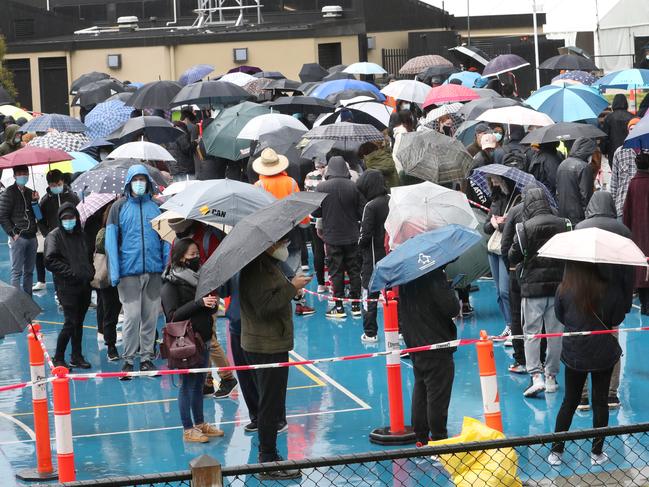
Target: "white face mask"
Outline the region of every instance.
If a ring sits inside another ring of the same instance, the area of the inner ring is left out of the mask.
[[[274,249],[270,255],[277,260],[282,262],[286,262],[287,261],[289,256],[288,245],[283,245]]]

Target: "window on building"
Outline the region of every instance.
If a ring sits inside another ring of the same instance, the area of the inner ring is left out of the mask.
[[[318,60],[320,65],[327,69],[330,67],[341,64],[342,62],[342,52],[341,43],[324,43],[318,45]]]
[[[100,4],[98,5],[83,5],[79,6],[79,15],[81,20],[85,20],[95,22],[105,22],[107,19],[107,10],[105,4]]]
[[[172,0],[151,0],[143,2],[143,8],[144,16],[143,18],[147,19],[152,17],[163,18],[168,18],[172,17],[173,7]]]
[[[139,18],[145,18],[143,10],[143,3],[117,3],[116,8],[117,17],[131,16],[135,16]]]

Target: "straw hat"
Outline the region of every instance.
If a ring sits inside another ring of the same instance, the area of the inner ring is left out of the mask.
[[[285,156],[277,154],[272,148],[266,148],[261,153],[260,157],[254,160],[252,167],[257,174],[267,176],[272,176],[280,173],[286,170],[289,165],[289,161]]]

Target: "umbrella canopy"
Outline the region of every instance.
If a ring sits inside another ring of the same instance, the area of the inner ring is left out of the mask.
[[[199,64],[192,66],[182,73],[178,80],[181,85],[185,86],[196,82],[207,76],[214,71],[215,67],[211,65],[207,64]]]
[[[34,118],[25,124],[19,130],[24,133],[31,132],[46,132],[52,129],[62,132],[71,132],[78,133],[87,132],[88,128],[83,123],[76,119],[66,115],[56,114],[46,114]]]
[[[308,82],[316,82],[321,80],[330,73],[319,64],[317,63],[305,63],[302,67],[299,73],[299,78],[303,83]]]
[[[205,223],[222,225],[235,226],[241,219],[259,209],[271,204],[275,199],[272,195],[259,187],[249,184],[227,179],[202,181],[191,184],[190,189],[176,194],[162,205],[162,209],[173,211],[183,218],[201,221]]]
[[[87,144],[81,147],[80,151],[92,150],[93,149],[106,148],[113,147],[115,144],[102,138],[97,138],[92,140]]]
[[[417,79],[427,82],[432,81],[433,79],[441,81],[440,77],[441,78],[446,78],[454,73],[457,73],[459,70],[455,66],[451,65],[441,65],[429,67],[425,70],[417,75]]]
[[[12,105],[0,105],[0,114],[7,116],[11,116],[14,120],[18,120],[20,118],[24,118],[28,121],[32,120],[33,116],[29,113],[22,109]]]
[[[197,299],[204,296],[221,286],[268,248],[283,237],[306,217],[319,207],[326,194],[314,192],[302,192],[292,194],[265,207],[241,219],[201,268],[196,294]]]
[[[234,73],[229,73],[222,76],[218,81],[229,82],[238,86],[242,87],[258,78],[244,72],[232,72]]]
[[[446,103],[469,101],[479,99],[479,97],[477,93],[471,89],[461,85],[451,84],[445,84],[432,88],[429,92],[423,104],[423,108],[433,105],[438,105]]]
[[[322,79],[322,82],[332,81],[336,80],[345,79],[355,79],[355,75],[347,73],[341,71],[341,72],[332,73],[326,76]]]
[[[301,171],[302,164],[306,158],[302,156],[300,150],[296,147],[302,139],[304,131],[288,127],[284,127],[277,130],[261,135],[254,149],[253,158],[258,157],[265,148],[272,148],[276,153],[284,155],[289,161],[289,166],[286,173],[297,181],[304,176]]]
[[[553,142],[558,142],[562,140],[575,140],[580,137],[593,138],[607,137],[606,133],[601,130],[597,127],[593,125],[585,123],[564,122],[560,122],[555,124],[544,127],[540,127],[527,134],[521,141],[522,144],[539,144]]]
[[[461,45],[449,49],[459,60],[465,64],[467,64],[467,61],[476,61],[480,64],[484,66],[488,64],[490,59],[488,55],[482,50],[476,47],[472,46]]]
[[[73,133],[52,131],[40,136],[36,137],[29,142],[28,146],[63,150],[67,152],[72,151],[80,151],[82,147],[86,145],[90,142],[90,138],[83,134],[79,133]]]
[[[331,112],[335,108],[333,104],[323,99],[307,96],[287,96],[283,97],[279,97],[268,105],[275,111],[286,114],[300,113],[315,114]]]
[[[266,94],[263,92],[267,91],[267,86],[278,80],[274,80],[266,78],[256,78],[252,81],[243,86],[243,89],[251,95],[251,98],[258,97]]]
[[[488,77],[495,76],[519,69],[529,65],[529,62],[517,55],[513,54],[504,54],[498,56],[491,60],[489,62],[485,67],[482,74],[483,76]]]
[[[420,73],[431,67],[441,65],[452,66],[452,63],[444,57],[437,55],[426,55],[422,56],[418,56],[410,59],[399,69],[399,74],[408,75],[415,75]]]
[[[106,102],[110,101],[114,101],[117,100],[122,102],[125,103],[130,100],[136,88],[133,87],[132,90],[127,91],[119,93],[113,95],[107,99],[106,98]],[[127,88],[131,88],[133,86],[131,85],[127,85]]]
[[[649,149],[649,117],[645,116],[636,124],[631,132],[627,136],[624,142],[623,147],[628,148],[642,149],[646,150]]]
[[[362,142],[383,141],[384,137],[381,132],[371,125],[365,124],[357,124],[346,122],[343,122],[332,125],[327,125],[316,127],[304,134],[304,139],[321,139]]]
[[[93,108],[85,117],[85,124],[88,128],[88,136],[92,139],[105,137],[111,134],[129,120],[133,111],[133,107],[126,106],[124,102],[119,100],[113,100],[100,103]]]
[[[322,81],[317,81],[319,82],[305,82],[301,84],[300,85],[297,90],[305,95],[310,95],[310,92],[322,83]]]
[[[264,106],[249,102],[244,102],[237,105],[222,110],[210,125],[205,130],[203,134],[203,141],[207,153],[215,157],[220,157],[234,161],[242,159],[244,156],[241,151],[249,148],[250,142],[244,139],[237,139],[237,137],[245,125],[255,117],[270,113],[270,110]]]
[[[92,169],[82,174],[73,181],[72,185],[72,189],[80,195],[91,193],[123,194],[127,173],[129,168],[134,165],[140,165],[143,161],[132,159],[118,159],[116,160],[107,160],[98,164]],[[161,172],[156,168],[146,164],[147,171],[156,184],[160,186],[166,186],[167,182]]]
[[[112,201],[118,198],[118,194],[102,193],[92,193],[85,195],[76,208],[79,212],[81,225],[84,226],[87,219],[99,211]]]
[[[164,80],[147,83],[136,90],[126,104],[139,109],[145,109],[143,108],[166,110],[174,98],[182,88],[181,84],[175,81]]]
[[[586,228],[555,235],[539,249],[538,253],[540,257],[600,264],[612,264],[647,267],[647,258],[639,247],[630,239],[614,233],[598,228]]]
[[[448,279],[454,282],[457,289],[469,286],[477,279],[488,274],[490,270],[488,259],[488,241],[491,236],[484,233],[484,224],[487,219],[484,212],[476,208],[472,208],[475,216],[479,223],[476,229],[483,237],[479,242],[464,253],[455,261],[448,264],[446,268],[446,272]]]
[[[175,141],[183,132],[168,121],[161,117],[155,116],[138,116],[140,117],[131,118],[121,127],[107,137],[108,140],[119,140],[122,142],[129,142],[134,141],[143,136],[149,141],[158,144],[169,143]]]
[[[267,84],[264,89],[268,90],[287,91],[300,91],[301,83],[297,81],[286,79],[276,79]]]
[[[3,86],[0,85],[0,105],[4,105],[16,103],[14,99]]]
[[[437,108],[432,110],[426,115],[425,120],[425,125],[433,121],[438,119],[443,116],[448,115],[455,114],[464,106],[460,103],[450,103],[448,104],[444,104]]]
[[[195,184],[201,183],[203,181],[195,180],[189,180],[185,180],[177,181],[173,183],[163,190],[162,195],[165,196],[173,196],[180,193],[184,191]]]
[[[544,184],[539,182],[530,174],[522,171],[513,167],[500,164],[490,164],[475,169],[470,177],[487,195],[491,195],[491,190],[487,180],[487,175],[495,175],[507,178],[515,183],[516,188],[520,193],[528,184],[534,184],[543,189],[550,205],[556,208],[557,204],[553,196]]]
[[[0,315],[3,317],[0,321],[0,337],[14,333],[20,333],[43,311],[27,293],[4,282],[0,281]]]
[[[58,169],[64,173],[69,173],[84,172],[90,170],[98,164],[98,161],[93,158],[89,155],[83,152],[68,151],[72,159],[69,161],[59,162],[50,164],[50,169]]]
[[[371,75],[376,75],[387,74],[387,72],[384,68],[377,64],[369,62],[358,62],[350,65],[341,72],[350,74]]]
[[[159,161],[172,162],[176,159],[164,148],[157,144],[145,141],[137,141],[124,144],[118,147],[108,154],[107,159],[136,159],[146,161]]]
[[[346,69],[348,65],[344,64],[337,64],[339,65],[335,65],[327,69],[327,71],[331,74],[344,71],[344,69]]]
[[[312,160],[322,161],[326,163],[326,155],[337,145],[337,141],[331,140],[311,140],[306,144],[302,150],[301,154],[303,158],[307,159]]]
[[[481,99],[484,98],[503,98],[501,97],[503,96],[494,90],[486,88],[473,88],[474,91],[478,94]],[[486,79],[484,78],[479,78],[482,79]]]
[[[336,123],[342,121],[344,112],[348,112],[351,116],[354,123],[368,124],[372,125],[379,130],[383,130],[388,127],[390,118],[392,112],[391,108],[375,100],[370,101],[363,101],[352,103],[345,102],[344,106],[338,107],[334,112],[321,118],[314,123],[314,126],[324,125]]]
[[[593,83],[593,86],[626,89],[645,88],[649,87],[649,69],[625,69],[627,70],[616,71],[608,74]]]
[[[375,292],[388,288],[408,283],[456,259],[469,249],[478,243],[482,238],[480,233],[460,225],[448,225],[448,226],[420,234],[410,239],[378,262],[375,268],[370,281],[370,291]]]
[[[242,100],[251,99],[250,93],[236,84],[226,81],[221,80],[219,81],[213,81],[197,82],[184,86],[176,95],[171,102],[169,106],[189,105],[194,104],[211,106],[231,104],[236,104]]]
[[[122,83],[114,79],[110,78],[90,83],[83,86],[79,89],[72,102],[73,106],[90,107],[105,101],[112,96],[126,90]]]
[[[79,89],[84,86],[90,83],[105,79],[109,79],[111,76],[105,73],[101,72],[91,72],[82,75],[73,81],[70,87],[70,95],[76,95]]]
[[[388,234],[390,247],[393,249],[415,235],[452,224],[457,224],[476,229],[478,223],[465,195],[461,192],[428,182],[418,184],[392,188],[389,203],[389,213],[385,223],[385,229]]]
[[[555,123],[548,115],[532,109],[521,106],[506,107],[490,109],[484,112],[477,117],[477,121],[484,121],[494,123],[520,125],[549,126]]]
[[[483,84],[484,79],[479,73],[470,71],[461,71],[463,72],[455,73],[451,74],[445,83],[456,79],[461,81],[462,85],[468,88],[474,88],[479,84]]]
[[[480,122],[473,120],[468,120],[463,122],[457,128],[453,136],[455,139],[460,141],[466,147],[472,144],[475,140],[475,128]]]
[[[508,98],[495,98],[491,97],[489,98],[481,98],[465,104],[457,113],[462,116],[467,120],[476,120],[479,115],[490,109],[515,106],[519,106],[522,104],[515,100]]]
[[[256,73],[263,71],[258,67],[254,66],[242,65],[243,66],[238,66],[234,68],[231,68],[228,72],[228,74],[241,72],[246,74],[253,75]]]
[[[597,81],[597,77],[596,77],[585,71],[574,70],[570,71],[567,71],[552,78],[551,82],[553,83],[557,82],[572,83],[580,83],[584,85],[592,85]]]
[[[579,70],[588,71],[599,70],[595,64],[591,59],[581,56],[573,54],[562,54],[549,58],[539,65],[538,69],[557,70]]]
[[[564,84],[563,86],[553,85],[547,85],[538,90],[526,100],[527,104],[533,108],[548,115],[556,122],[570,122],[597,118],[600,113],[609,105],[607,100],[594,89],[583,85],[572,85]]]
[[[67,152],[57,149],[44,148],[31,146],[28,145],[18,150],[4,156],[0,157],[0,169],[4,169],[22,165],[32,166],[46,164],[63,161],[68,161],[72,158]]]
[[[255,73],[253,76],[257,78],[266,78],[276,80],[285,79],[286,77],[281,72],[275,71],[260,71],[262,72]]]
[[[307,127],[301,122],[292,116],[288,115],[273,113],[259,115],[246,123],[239,133],[237,137],[239,139],[258,140],[261,135],[272,132],[284,127],[288,127],[305,132],[308,131]]]
[[[381,102],[385,100],[385,96],[381,93],[376,93],[376,91],[363,90],[355,89],[347,89],[342,91],[330,94],[326,98],[327,101],[334,104],[337,104],[347,100],[349,100],[360,97],[367,97],[375,99]]]
[[[386,96],[392,97],[396,100],[402,100],[420,104],[424,102],[431,89],[430,85],[414,80],[400,80],[391,82],[380,91]]]
[[[401,163],[406,174],[428,181],[440,184],[444,184],[464,180],[470,172],[474,161],[461,142],[434,131],[404,133],[395,156]]]
[[[377,87],[370,83],[363,81],[352,79],[348,80],[345,79],[339,80],[325,82],[316,87],[310,94],[310,96],[324,99],[333,94],[347,90],[355,90],[368,91],[374,93],[378,96],[384,97],[383,96]]]

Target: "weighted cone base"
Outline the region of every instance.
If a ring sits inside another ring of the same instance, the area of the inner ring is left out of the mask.
[[[389,427],[378,428],[372,431],[369,436],[372,443],[382,445],[399,445],[416,444],[416,439],[415,434],[411,426],[405,426],[403,432],[397,433],[390,432],[390,427]]]
[[[54,480],[58,479],[58,473],[55,469],[52,473],[39,473],[37,468],[29,468],[18,471],[15,476],[20,480],[28,482],[45,481]]]

